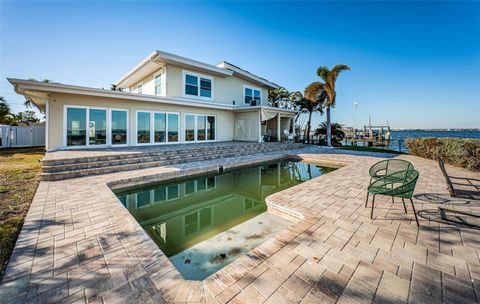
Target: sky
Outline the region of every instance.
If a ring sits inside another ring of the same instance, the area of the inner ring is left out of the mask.
[[[136,2],[6,1],[0,1],[0,96],[4,96],[11,105],[13,112],[23,111],[23,97],[16,94],[5,78],[46,79],[66,84],[108,88],[135,65],[154,50],[162,50],[212,64],[225,60],[283,86],[291,91],[302,91],[309,83],[319,80],[315,70],[320,66],[330,67],[340,63],[349,65],[352,70],[341,74],[337,81],[337,103],[332,112],[332,121],[358,127],[368,123],[369,116],[374,124],[389,124],[395,128],[480,128],[480,2],[412,2],[377,1],[369,2],[287,2],[220,1],[160,2]],[[325,116],[314,114],[313,127],[325,120]],[[354,102],[359,103],[355,111]]]

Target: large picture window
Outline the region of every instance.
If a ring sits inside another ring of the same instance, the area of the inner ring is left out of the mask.
[[[65,106],[65,117],[64,142],[65,146],[70,147],[100,146],[111,145],[126,145],[128,142],[128,111],[126,110],[101,108],[76,106]]]
[[[202,98],[211,99],[212,97],[213,78],[189,72],[184,72],[184,96],[194,96]]]

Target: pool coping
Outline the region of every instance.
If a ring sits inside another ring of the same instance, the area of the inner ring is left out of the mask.
[[[107,186],[116,197],[115,190],[127,190],[139,186],[149,186],[157,183],[172,182],[181,179],[189,178],[211,173],[219,173],[223,171],[240,169],[270,162],[285,160],[293,160],[316,164],[337,169],[344,167],[349,164],[343,162],[320,160],[306,157],[304,158],[297,154],[288,153],[274,156],[266,156],[234,163],[227,162],[223,164],[217,164],[204,166],[199,169],[182,169],[179,171],[173,171],[152,175],[148,175],[141,177],[113,180],[107,183]],[[242,263],[241,258],[248,255],[254,255],[259,254],[255,251],[268,252],[268,246],[262,249],[262,244],[266,243],[285,231],[291,229],[296,232],[292,239],[309,228],[304,226],[296,227],[300,221],[308,220],[304,213],[288,208],[276,203],[270,197],[275,194],[280,194],[284,191],[296,187],[320,177],[319,176],[270,195],[265,198],[265,202],[267,205],[267,212],[292,222],[291,226],[270,237],[259,245],[251,249],[249,252],[238,258],[216,272],[202,280],[191,280],[185,279],[161,249],[155,244],[157,251],[167,258],[173,268],[173,272],[181,277],[180,280],[192,282],[200,282],[204,283],[208,280],[214,278],[216,274],[225,269],[230,275],[235,276],[237,267]],[[148,234],[128,210],[122,205],[128,213],[129,219],[135,223],[143,234],[153,242],[154,242]],[[310,220],[314,223],[315,219],[313,216]],[[119,205],[122,203],[117,198]],[[283,235],[278,240],[284,239]],[[170,166],[175,168],[175,165]]]

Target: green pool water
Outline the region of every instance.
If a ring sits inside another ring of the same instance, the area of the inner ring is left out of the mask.
[[[120,201],[129,211],[177,268],[185,279],[202,280],[222,268],[260,244],[292,223],[280,217],[268,213],[265,198],[269,195],[327,173],[335,169],[302,162],[290,161],[273,162],[226,172],[200,176],[194,178],[130,189],[128,191],[116,190],[116,194]]]

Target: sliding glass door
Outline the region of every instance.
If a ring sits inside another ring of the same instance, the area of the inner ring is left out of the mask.
[[[101,109],[89,109],[89,145],[107,145],[107,110]]]
[[[212,115],[198,114],[185,114],[185,141],[188,142],[194,141],[199,142],[208,141],[212,141],[216,140],[216,117]]]
[[[87,147],[113,145],[128,145],[128,110],[89,107],[83,106],[65,106],[64,111],[64,124],[65,128],[64,143],[65,147]]]
[[[150,111],[137,111],[137,144],[143,145],[169,143],[174,143],[179,141],[178,137],[179,133],[179,114],[177,113],[158,112]]]
[[[128,111],[124,110],[111,110],[111,141],[112,145],[127,145],[127,138],[128,132],[127,134],[128,120]]]
[[[151,142],[151,127],[150,129],[151,121],[151,116],[150,112],[138,112],[137,115],[137,143],[140,144],[146,144]]]
[[[67,108],[66,113],[66,146],[86,146],[87,142],[86,137],[87,132],[86,129],[87,114],[87,110],[83,108]]]

